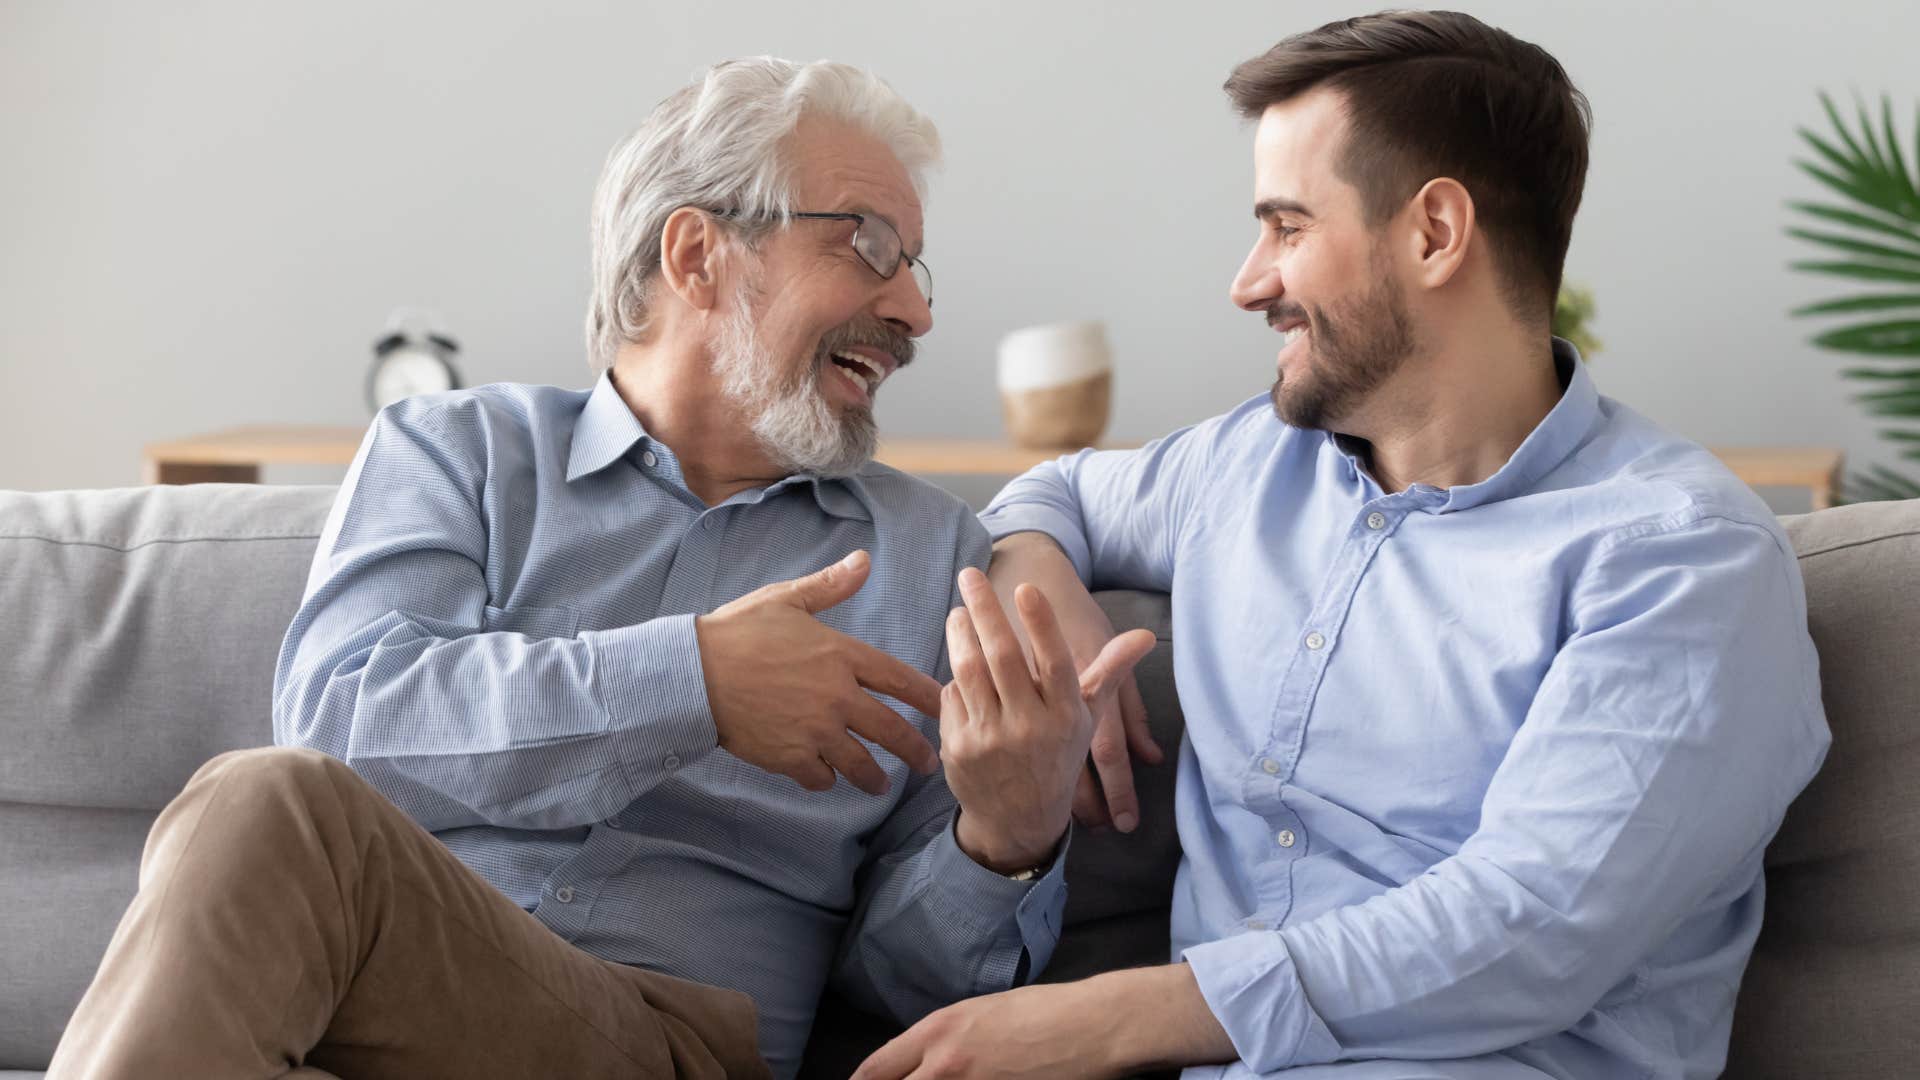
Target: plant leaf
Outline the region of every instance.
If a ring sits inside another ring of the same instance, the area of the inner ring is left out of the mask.
[[[1872,182],[1880,175],[1871,162],[1861,159],[1848,157],[1828,142],[1807,129],[1801,128],[1796,131],[1816,152],[1842,174],[1853,181],[1868,186],[1874,186]]]
[[[1920,390],[1899,396],[1884,398],[1877,398],[1872,395],[1859,395],[1855,398],[1870,415],[1892,418],[1913,418],[1920,417]]]
[[[1812,339],[1814,344],[1839,351],[1869,353],[1877,355],[1920,356],[1920,320],[1904,319],[1852,324],[1823,332]]]
[[[1820,101],[1834,128],[1855,156],[1864,161],[1867,156],[1853,139],[1846,125],[1841,119],[1832,102],[1830,95],[1822,89],[1819,93]]]
[[[1882,120],[1886,145],[1891,168],[1889,173],[1898,178],[1910,196],[1920,196],[1920,189],[1916,188],[1913,177],[1908,171],[1904,156],[1900,150],[1893,122],[1893,109],[1890,95],[1882,94]]]
[[[1855,97],[1856,110],[1860,126],[1860,134],[1867,151],[1865,156],[1878,172],[1885,173],[1889,171],[1884,153],[1879,145],[1874,126],[1863,99],[1856,92]]]
[[[1855,367],[1843,369],[1840,373],[1843,377],[1879,382],[1902,381],[1914,382],[1914,389],[1920,389],[1920,368],[1898,368],[1890,370],[1882,368],[1867,368]]]
[[[1791,314],[1795,316],[1821,315],[1862,311],[1874,311],[1910,307],[1920,307],[1920,293],[1889,293],[1885,294],[1866,294],[1817,302],[1794,309]]]
[[[1867,242],[1838,234],[1819,232],[1801,228],[1789,228],[1785,231],[1792,236],[1839,250],[1885,260],[1920,262],[1920,250],[1905,250]]]
[[[1920,431],[1894,428],[1880,430],[1877,434],[1881,437],[1892,441],[1920,443]]]
[[[1793,269],[1875,281],[1893,281],[1909,283],[1920,283],[1920,272],[1908,269],[1853,262],[1796,261],[1790,264]]]
[[[1888,199],[1885,194],[1833,174],[1805,161],[1798,161],[1794,163],[1805,172],[1831,187],[1848,198],[1894,217],[1900,217],[1899,204]]]
[[[1887,220],[1839,207],[1800,201],[1787,203],[1792,208],[1813,216],[1852,226],[1877,232],[1920,246],[1920,222],[1909,224]]]
[[[1901,500],[1920,497],[1920,483],[1892,471],[1883,466],[1876,465],[1866,472],[1855,472],[1847,478],[1845,501],[1850,503],[1866,501]]]

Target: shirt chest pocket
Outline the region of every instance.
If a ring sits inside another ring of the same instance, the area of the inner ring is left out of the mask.
[[[569,606],[518,605],[506,608],[488,606],[484,608],[481,630],[488,632],[511,632],[534,638],[571,638],[577,634],[579,627],[579,614]]]

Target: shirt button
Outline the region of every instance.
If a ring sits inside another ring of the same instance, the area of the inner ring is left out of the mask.
[[[563,886],[555,891],[555,899],[562,904],[570,904],[575,896],[570,886]]]
[[[1257,918],[1252,918],[1245,921],[1245,928],[1258,931],[1267,929],[1267,925],[1265,921]]]
[[[1310,632],[1306,637],[1304,643],[1309,650],[1318,650],[1324,647],[1326,640],[1322,634],[1317,632]]]
[[[682,763],[681,759],[675,754],[669,754],[663,759],[662,764],[664,768],[670,771],[678,769]]]
[[[1276,835],[1276,839],[1279,845],[1283,848],[1290,848],[1295,845],[1297,837],[1293,831],[1282,829]]]
[[[702,525],[704,529],[710,531],[716,527],[716,519],[709,515],[703,519]]]
[[[1366,519],[1366,523],[1368,528],[1376,531],[1382,529],[1386,523],[1386,518],[1382,513],[1376,512],[1371,512]]]
[[[643,452],[642,460],[647,467],[653,467],[657,465],[657,456],[650,450]]]
[[[1279,763],[1275,760],[1271,758],[1263,758],[1260,762],[1260,766],[1263,771],[1269,775],[1276,775],[1280,769]]]

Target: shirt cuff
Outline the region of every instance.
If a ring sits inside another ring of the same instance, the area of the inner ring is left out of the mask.
[[[580,635],[592,651],[593,679],[622,768],[635,797],[715,748],[718,737],[706,692],[693,615],[684,614],[653,619],[637,625],[604,631],[589,631]]]
[[[1213,1015],[1225,1029],[1241,1060],[1258,1075],[1296,1066],[1336,1061],[1341,1047],[1312,1008],[1280,932],[1259,930],[1193,946],[1182,952]]]
[[[979,517],[994,542],[1020,532],[1041,532],[1052,538],[1067,556],[1083,584],[1091,582],[1091,557],[1089,545],[1078,523],[1061,510],[1039,503],[1016,502],[988,507]]]
[[[933,842],[929,864],[929,889],[942,911],[993,944],[980,969],[982,992],[994,992],[1012,987],[1022,952],[1027,956],[1029,981],[1043,971],[1058,942],[1067,893],[1064,873],[1072,831],[1069,826],[1046,873],[1031,881],[1016,881],[977,863],[959,847],[955,834],[958,818],[957,812]]]

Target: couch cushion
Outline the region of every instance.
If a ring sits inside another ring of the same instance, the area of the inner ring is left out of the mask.
[[[0,1068],[43,1068],[133,892],[139,853],[153,817],[204,761],[226,750],[271,742],[270,689],[277,648],[297,604],[333,488],[199,485],[41,494],[0,492],[0,646],[0,871]]]
[[[1766,920],[1737,1003],[1728,1076],[1817,1080],[1825,1078],[1912,1075],[1920,1054],[1920,872],[1920,501],[1862,504],[1786,519],[1807,587],[1810,627],[1820,655],[1822,692],[1834,743],[1822,770],[1791,808],[1767,854]]]
[[[335,489],[328,487],[196,485],[38,494],[0,491],[0,610],[17,615],[0,621],[0,734],[10,751],[0,759],[0,802],[154,810],[166,805],[200,763],[227,749],[270,743],[270,680],[279,644],[295,608]]]
[[[1159,767],[1136,763],[1133,776],[1144,813],[1135,832],[1077,830],[1070,849],[1067,870],[1069,892],[1062,937],[1044,976],[1046,981],[1064,981],[1115,968],[1167,962],[1170,957],[1169,908],[1181,851],[1173,814],[1176,758],[1185,725],[1173,678],[1170,601],[1167,595],[1115,590],[1096,595],[1118,631],[1145,627],[1155,632],[1160,644],[1134,668],[1154,737],[1167,756]],[[1149,919],[1157,932],[1142,934],[1141,918]]]

